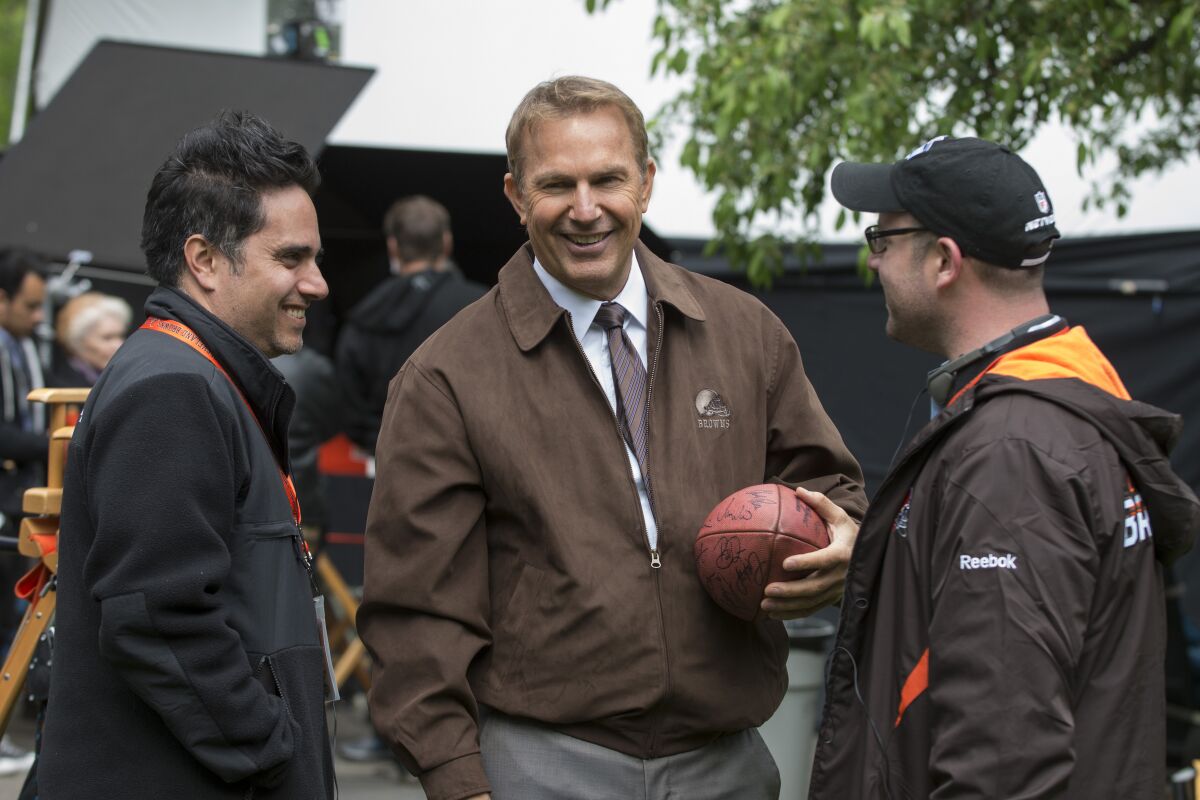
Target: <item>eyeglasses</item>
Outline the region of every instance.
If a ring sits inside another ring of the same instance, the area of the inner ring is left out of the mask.
[[[887,229],[882,229],[877,225],[872,225],[865,230],[865,237],[870,252],[874,254],[882,254],[887,248],[888,243],[884,240],[888,237],[929,230],[924,227],[911,227]]]

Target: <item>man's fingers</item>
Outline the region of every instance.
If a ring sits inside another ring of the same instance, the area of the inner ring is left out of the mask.
[[[840,598],[858,527],[848,514],[823,494],[798,487],[796,491],[797,496],[813,508],[829,528],[830,544],[820,550],[788,557],[782,564],[786,570],[797,573],[797,579],[772,583],[766,587],[762,609],[774,619],[789,619],[809,615],[835,602]]]
[[[766,588],[764,594],[770,598],[797,598],[818,596],[834,588],[840,589],[844,577],[839,571],[828,571],[830,572],[812,574],[801,580],[770,583]]]
[[[831,528],[837,524],[843,522],[848,516],[844,510],[822,493],[809,490],[799,485],[795,490],[796,494],[817,512],[818,514]]]
[[[788,594],[788,596],[769,596],[762,601],[761,607],[772,619],[790,619],[810,615],[836,602],[842,597],[841,580],[822,580],[814,584],[806,580],[801,582],[794,582],[771,584]],[[796,583],[806,584],[804,590],[797,593]]]
[[[848,555],[843,548],[833,544],[828,547],[807,553],[790,556],[784,560],[782,565],[785,570],[796,572],[827,570],[847,564]]]

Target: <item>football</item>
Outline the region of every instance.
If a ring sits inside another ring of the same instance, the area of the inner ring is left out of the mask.
[[[696,570],[702,584],[714,601],[729,613],[749,622],[762,616],[760,607],[766,586],[773,582],[797,580],[806,574],[784,570],[782,563],[788,556],[811,552],[829,546],[829,528],[816,511],[798,497],[792,488],[779,484],[761,484],[742,489],[723,499],[708,515],[698,533],[694,547]]]

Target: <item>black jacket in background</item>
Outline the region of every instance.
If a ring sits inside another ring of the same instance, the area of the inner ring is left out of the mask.
[[[288,433],[288,439],[292,465],[292,476],[303,510],[303,525],[324,531],[327,524],[326,504],[321,485],[318,464],[320,446],[339,432],[342,412],[340,393],[336,384],[332,360],[306,344],[298,353],[276,357],[272,362],[295,392],[297,400]]]
[[[56,648],[38,775],[43,800],[118,798],[325,800],[333,796],[333,775],[324,714],[323,652],[318,640],[308,576],[298,554],[298,537],[277,463],[288,464],[286,433],[294,402],[293,392],[256,348],[178,291],[159,288],[146,301],[146,314],[189,324],[241,388],[263,426],[262,430],[229,380],[199,353],[164,333],[139,329],[121,347],[93,389],[72,438],[64,491],[60,546]]]
[[[428,337],[462,309],[485,294],[486,287],[466,280],[455,267],[439,271],[430,270],[404,275],[391,275],[353,308],[338,341],[336,353],[337,376],[343,392],[345,432],[353,442],[373,454],[390,381],[409,357]]]

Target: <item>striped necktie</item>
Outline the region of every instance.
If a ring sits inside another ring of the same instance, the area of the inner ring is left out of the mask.
[[[618,412],[627,441],[636,458],[644,480],[649,487],[649,475],[647,467],[647,373],[639,356],[623,327],[627,312],[621,305],[611,302],[601,303],[594,322],[607,332],[613,377],[616,389]]]

